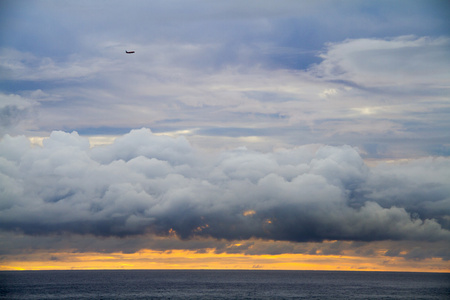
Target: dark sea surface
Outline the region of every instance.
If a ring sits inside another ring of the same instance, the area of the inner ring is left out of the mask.
[[[281,271],[251,270],[247,271],[201,270],[97,270],[93,271],[38,271],[0,272],[0,299],[450,299],[450,273],[408,273],[386,272],[349,272],[327,271]]]

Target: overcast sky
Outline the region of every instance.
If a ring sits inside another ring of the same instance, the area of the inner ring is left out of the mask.
[[[238,253],[250,255],[291,253],[328,254],[344,253],[364,257],[397,257],[410,262],[438,259],[443,269],[450,270],[450,164],[450,5],[445,1],[44,1],[4,1],[0,2],[0,208],[1,252],[7,262],[15,254],[45,251],[136,252],[147,248],[160,251],[176,249]],[[241,240],[241,249],[229,246]]]

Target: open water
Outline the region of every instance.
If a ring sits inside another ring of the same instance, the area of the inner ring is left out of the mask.
[[[292,271],[280,271],[252,270],[247,271],[197,270],[98,270],[94,271],[38,271],[0,272],[0,299],[450,299],[450,273],[407,273],[383,272]]]

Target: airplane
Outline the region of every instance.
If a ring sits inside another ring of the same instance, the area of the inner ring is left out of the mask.
[[[134,51],[126,51],[128,50],[124,51],[128,54],[133,54],[136,52]]]

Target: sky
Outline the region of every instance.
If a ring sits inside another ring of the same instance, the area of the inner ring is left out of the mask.
[[[370,1],[297,1],[289,0],[207,1],[203,0],[173,1],[49,1],[1,0],[0,5],[0,270],[51,269],[256,269],[349,270],[450,272],[450,17],[450,5],[446,0]]]

